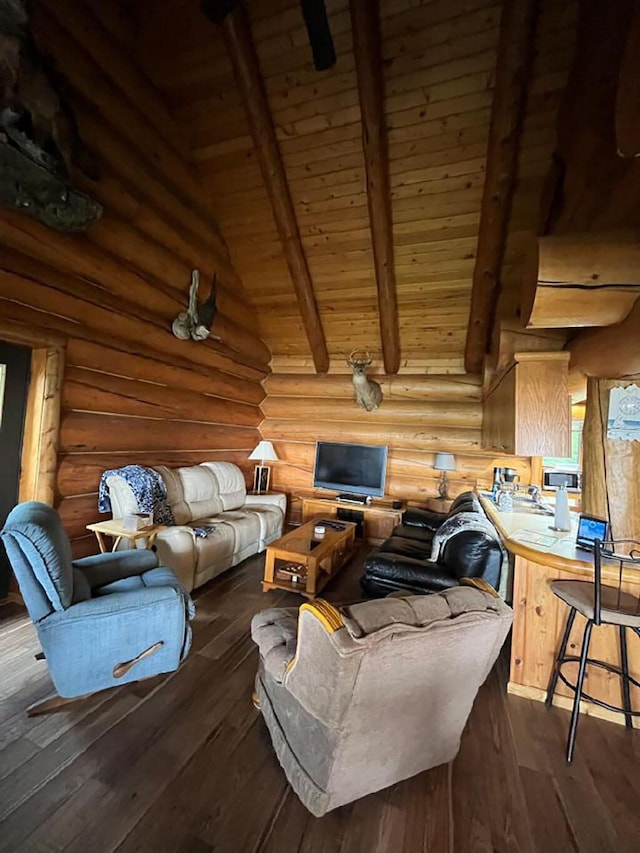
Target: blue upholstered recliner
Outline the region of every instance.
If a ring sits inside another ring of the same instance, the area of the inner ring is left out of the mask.
[[[134,550],[100,554],[72,561],[70,542],[56,511],[44,503],[26,502],[12,509],[0,534],[31,618],[34,622],[55,688],[61,697],[75,697],[176,670],[187,655],[191,644],[190,620],[196,615],[193,602],[170,568],[159,566],[155,552],[145,550]]]

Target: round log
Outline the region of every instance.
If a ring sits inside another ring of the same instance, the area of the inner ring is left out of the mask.
[[[113,254],[118,254],[134,272],[145,279],[150,275],[165,282],[181,306],[179,310],[185,310],[188,301],[189,285],[192,267],[158,244],[151,241],[131,226],[113,217],[96,222],[89,232],[90,240]],[[257,322],[251,332],[229,318],[230,309],[235,301],[229,292],[221,288],[217,302],[217,313],[212,332],[223,340],[216,347],[233,349],[244,357],[266,366],[270,362],[271,352],[257,335]],[[208,295],[211,282],[201,276],[199,300],[203,301]]]
[[[305,397],[274,397],[268,396],[261,407],[266,418],[302,420],[306,418],[321,420],[339,420],[352,422],[355,434],[365,416],[371,424],[389,424],[447,426],[470,428],[480,428],[482,424],[482,408],[480,403],[460,402],[436,402],[385,399],[378,410],[366,414],[354,399],[309,398]]]
[[[385,399],[405,399],[439,401],[481,401],[481,386],[479,377],[464,375],[439,376],[405,375],[390,376],[371,374],[371,378],[381,385]],[[292,374],[272,373],[264,381],[265,390],[270,397],[287,396],[353,398],[354,394],[353,385],[350,373],[317,376],[312,374]]]
[[[159,385],[70,366],[66,372],[63,396],[63,406],[68,409],[144,417],[171,418],[229,425],[233,427],[238,425],[257,427],[262,419],[260,408],[175,388],[170,389]]]
[[[128,352],[111,345],[105,345],[94,340],[82,340],[77,338],[69,340],[67,347],[67,361],[71,365],[139,380],[158,383],[170,389],[176,388],[258,406],[265,397],[261,384],[218,371],[214,373],[200,365],[184,366],[174,363],[164,354],[148,350],[140,354]]]
[[[604,328],[585,331],[577,335],[570,343],[570,369],[592,377],[609,378],[618,378],[640,374],[640,347],[637,343],[640,339],[640,297],[628,316],[620,323]]]
[[[65,411],[61,419],[60,442],[60,452],[96,452],[151,451],[155,452],[191,450],[195,448],[209,450],[246,450],[247,455],[254,449],[261,438],[256,428],[242,427],[231,429],[227,426],[205,424],[176,420],[156,420],[145,418],[114,416],[105,414]]]
[[[531,238],[526,250],[521,315],[527,327],[558,328],[610,325],[619,322],[626,317],[640,293],[640,241],[635,233],[617,232],[613,233],[589,233]]]
[[[85,454],[81,453],[61,454],[58,461],[57,482],[57,491],[60,497],[67,497],[91,493],[97,493],[101,476],[104,471],[132,464],[140,464],[150,467],[158,465],[166,465],[173,467],[194,465],[209,461],[229,461],[239,466],[248,478],[253,470],[253,463],[248,461],[246,451],[185,450],[187,451],[165,451],[160,455],[153,452],[136,451],[104,454],[98,453]]]
[[[415,426],[398,426],[360,422],[357,427],[358,440],[365,443],[390,445],[394,447],[439,450],[446,448],[452,451],[480,451],[481,447],[480,429],[447,428],[443,427],[434,428]],[[291,421],[266,418],[260,427],[263,438],[271,440],[287,440],[295,427],[296,440],[304,441],[329,440],[351,442],[354,436],[354,425],[352,421],[297,421],[294,428]]]
[[[40,311],[67,318],[91,330],[99,331],[108,339],[122,340],[128,343],[129,348],[137,346],[142,353],[149,349],[163,352],[184,367],[193,362],[252,380],[258,381],[264,376],[264,372],[238,363],[218,353],[210,347],[191,341],[179,341],[165,329],[131,313],[117,313],[117,324],[114,324],[114,308],[101,307],[84,291],[82,282],[78,281],[75,287],[72,279],[68,283],[70,290],[78,290],[83,296],[75,296],[56,288],[42,285],[31,279],[0,271],[0,297],[20,303],[27,300],[29,304]],[[78,328],[78,337],[84,336],[82,330]],[[129,307],[125,303],[123,312]],[[116,327],[117,335],[113,334]]]

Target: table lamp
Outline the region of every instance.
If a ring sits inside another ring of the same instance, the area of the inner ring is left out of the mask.
[[[434,469],[442,472],[442,475],[438,491],[441,500],[448,500],[447,488],[448,484],[446,471],[452,471],[456,470],[456,463],[454,455],[450,453],[437,453],[433,465]]]
[[[249,460],[260,460],[261,465],[256,465],[254,472],[254,492],[260,494],[269,491],[270,473],[270,468],[264,464],[267,461],[273,461],[278,459],[275,449],[270,441],[262,440],[259,443],[249,456]]]

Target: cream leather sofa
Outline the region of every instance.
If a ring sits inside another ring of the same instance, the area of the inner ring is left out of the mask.
[[[286,498],[284,494],[262,495],[247,495],[243,473],[236,465],[226,462],[208,462],[198,465],[171,469],[164,466],[154,466],[166,485],[168,501],[176,524],[159,533],[155,540],[160,563],[172,568],[188,591],[199,586],[249,557],[264,550],[267,544],[281,536],[286,509]],[[114,475],[107,478],[113,517],[117,518],[140,510],[129,484],[121,477]],[[199,526],[215,526],[214,532],[203,538],[196,536],[192,528]]]

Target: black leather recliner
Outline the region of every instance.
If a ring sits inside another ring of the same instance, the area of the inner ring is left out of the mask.
[[[395,528],[391,536],[365,560],[361,586],[367,595],[378,597],[397,590],[420,594],[437,591],[458,585],[462,577],[475,577],[483,579],[498,589],[503,554],[497,532],[495,538],[480,530],[459,530],[444,545],[437,562],[431,561],[433,535],[445,519],[460,512],[482,512],[473,493],[467,492],[458,497],[446,515],[417,509],[408,509],[403,515],[403,523]]]

